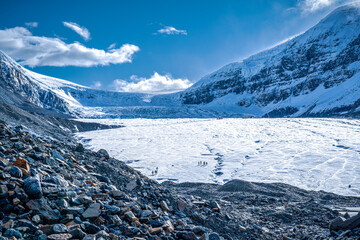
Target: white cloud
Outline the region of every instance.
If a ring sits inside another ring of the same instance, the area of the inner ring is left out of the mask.
[[[25,25],[29,27],[36,28],[34,27],[38,27],[38,22],[26,22]]]
[[[303,8],[308,11],[313,12],[324,8],[329,6],[333,4],[335,0],[305,0],[303,3]]]
[[[333,7],[338,5],[347,3],[352,2],[354,2],[354,0],[303,0],[299,1],[298,5],[302,10],[305,13],[309,13],[318,11],[329,7]]]
[[[127,81],[118,79],[113,81],[113,87],[115,87],[116,91],[125,92],[134,92],[154,94],[159,94],[177,92],[185,89],[191,86],[193,84],[187,79],[175,79],[170,75],[161,75],[156,72],[149,78],[144,78],[133,75],[130,79],[132,82]]]
[[[84,40],[87,41],[90,39],[90,33],[87,28],[83,27],[82,27],[76,23],[70,22],[63,22],[64,26],[69,28],[76,32],[78,34],[82,37],[83,37]]]
[[[158,30],[157,33],[170,35],[187,35],[187,31],[185,30],[179,30],[171,26],[166,26],[163,28]]]
[[[135,52],[139,51],[139,47],[129,44],[124,44],[119,48],[106,51],[93,48],[88,48],[80,43],[76,42],[68,44],[59,38],[38,36],[33,36],[31,32],[25,28],[21,27],[9,28],[11,29],[0,30],[0,48],[13,58],[21,63],[20,64],[32,67],[39,66],[70,66],[89,67],[101,65],[118,64],[124,63],[132,61],[132,57]]]
[[[114,49],[116,47],[116,43],[112,43],[107,49]]]
[[[92,85],[89,87],[96,89],[100,89],[102,87],[102,83],[98,81],[94,81]]]

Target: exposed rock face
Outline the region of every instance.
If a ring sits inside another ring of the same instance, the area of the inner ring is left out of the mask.
[[[22,105],[26,101],[46,109],[50,109],[57,112],[66,113],[70,113],[68,104],[61,98],[54,93],[45,89],[40,87],[38,84],[34,83],[26,70],[21,67],[9,57],[0,51],[0,91],[1,93],[0,100],[13,104],[18,105]]]
[[[251,115],[271,117],[292,116],[335,116],[341,114],[359,116],[360,93],[358,89],[360,85],[360,4],[352,4],[337,9],[318,24],[306,32],[274,48],[267,50],[242,61],[230,64],[202,79],[192,87],[181,94],[183,104],[199,104],[219,109],[231,106],[236,111]]]
[[[147,95],[136,93],[128,94],[128,93],[105,91],[93,89],[60,79],[50,77],[35,73],[21,66],[0,50],[0,101],[23,107],[28,103],[30,103],[42,108],[54,111],[55,112],[75,116],[84,115],[84,107],[103,107],[142,106],[149,105],[142,99]]]

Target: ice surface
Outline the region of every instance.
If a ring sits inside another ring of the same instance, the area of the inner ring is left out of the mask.
[[[95,121],[107,124],[123,124],[123,128],[80,133],[78,135],[87,146],[95,150],[102,148],[108,150],[111,155],[125,162],[150,177],[159,181],[170,180],[181,182],[189,181],[196,182],[208,182],[223,183],[231,179],[239,179],[263,182],[282,182],[306,189],[317,190],[323,190],[346,195],[360,195],[360,120],[330,119],[181,119],[104,119]],[[198,165],[198,161],[207,162],[207,166]],[[158,175],[151,174],[158,167]]]

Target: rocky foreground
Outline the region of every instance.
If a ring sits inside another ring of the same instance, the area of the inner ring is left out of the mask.
[[[151,239],[212,239],[360,239],[360,214],[351,217],[347,215],[342,218],[339,212],[329,209],[329,205],[350,206],[360,206],[360,198],[340,196],[323,192],[309,192],[283,184],[268,184],[252,183],[236,180],[230,182],[222,186],[211,184],[188,183],[178,184],[167,182],[161,185],[116,159],[110,158],[105,150],[101,150],[96,153],[86,149],[71,139],[67,142],[31,134],[20,126],[14,128],[9,126],[4,122],[0,122],[0,239]]]

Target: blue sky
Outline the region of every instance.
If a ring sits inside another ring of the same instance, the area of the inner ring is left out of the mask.
[[[36,72],[64,79],[84,85],[110,90],[160,92],[180,90],[189,86],[201,78],[224,65],[241,59],[269,47],[305,30],[315,24],[326,14],[338,5],[348,1],[332,0],[257,0],[245,1],[241,0],[195,1],[180,0],[168,1],[84,1],[80,0],[72,1],[13,1],[2,1],[0,11],[0,48],[23,65]]]

